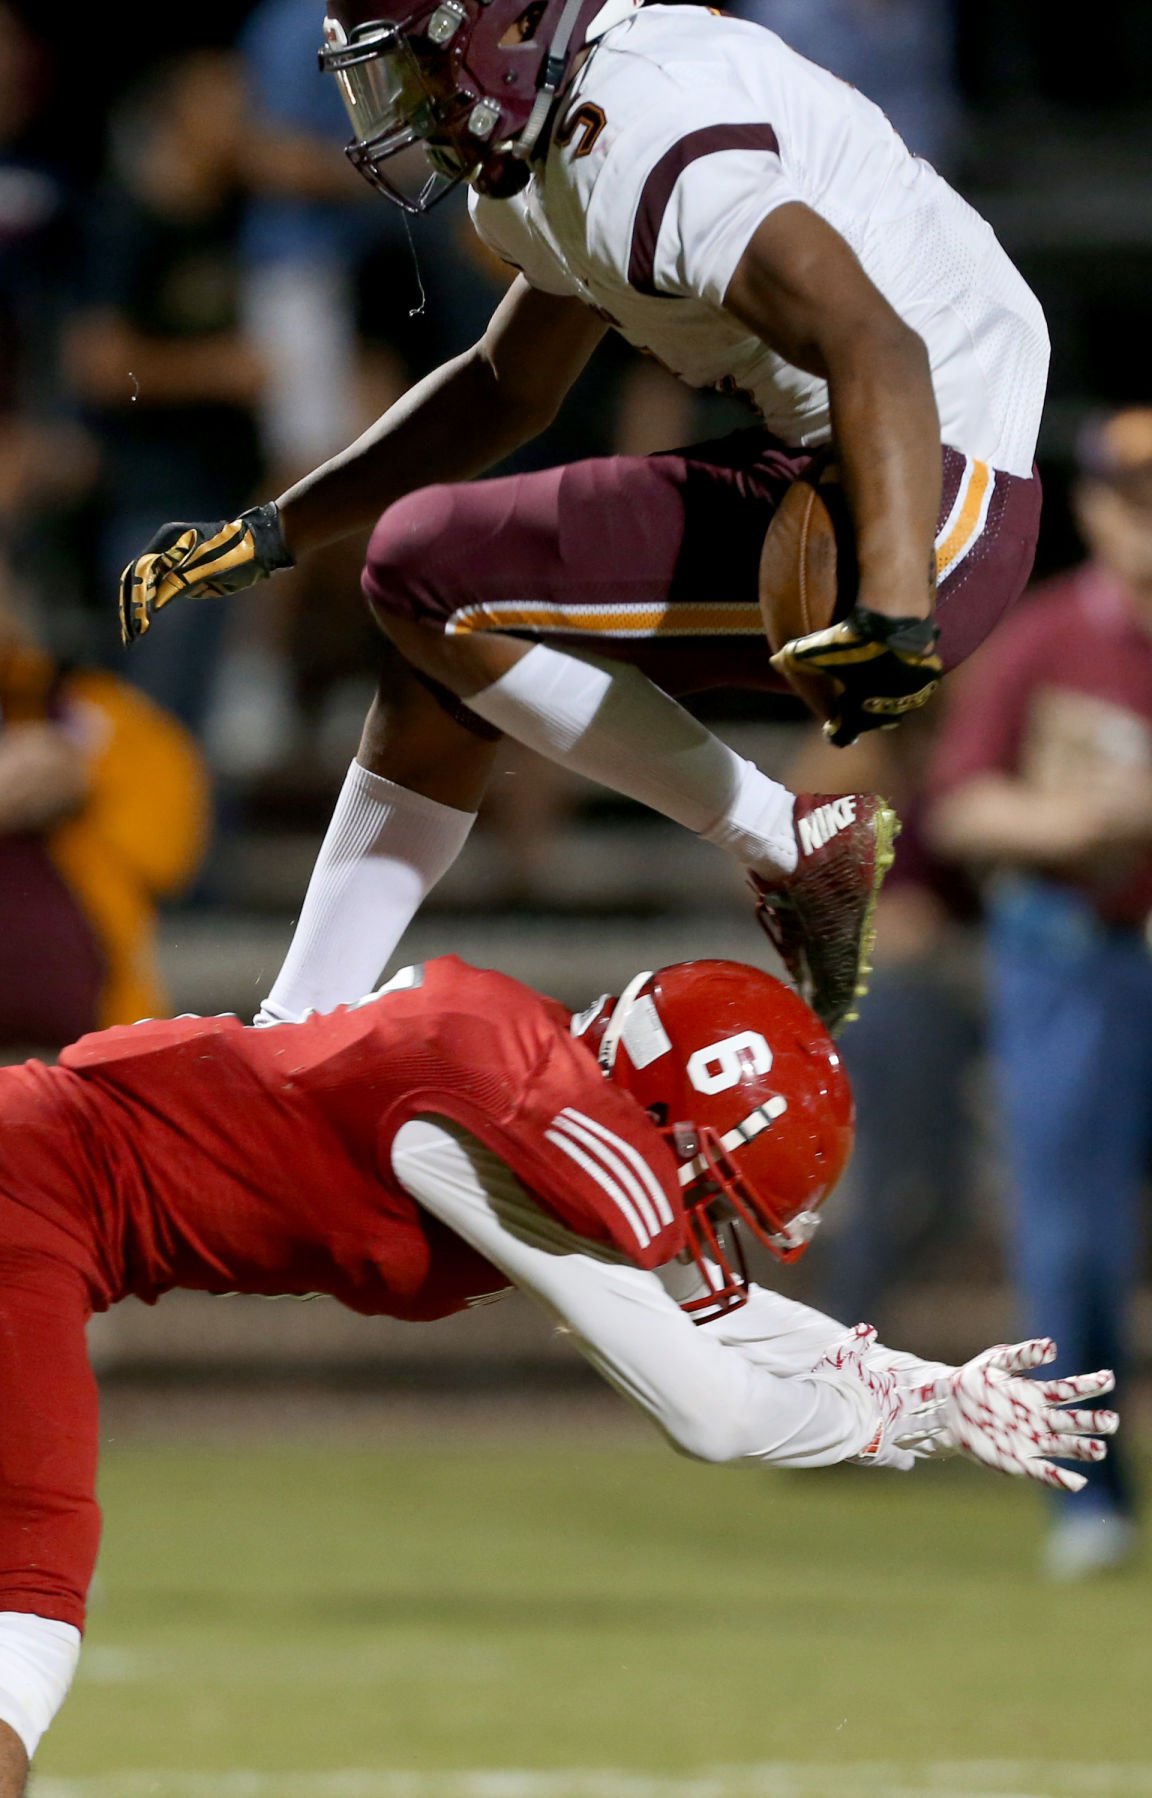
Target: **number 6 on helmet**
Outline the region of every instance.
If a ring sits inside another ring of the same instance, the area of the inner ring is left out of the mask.
[[[791,1261],[802,1253],[816,1228],[818,1208],[836,1185],[849,1159],[855,1130],[851,1088],[834,1041],[805,1002],[769,974],[741,963],[713,960],[684,963],[635,976],[618,998],[605,998],[576,1022],[609,1078],[629,1092],[651,1115],[678,1158],[692,1252],[713,1290],[700,1306],[730,1308],[742,1302],[746,1283],[742,1269],[732,1268],[716,1228],[727,1221],[741,1222],[778,1260]]]

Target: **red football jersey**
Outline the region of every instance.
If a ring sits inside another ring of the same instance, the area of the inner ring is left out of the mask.
[[[130,1293],[149,1300],[174,1287],[267,1294],[329,1293],[355,1310],[416,1320],[445,1315],[508,1279],[413,1201],[392,1175],[390,1145],[400,1125],[418,1115],[453,1119],[490,1147],[563,1224],[647,1267],[661,1265],[685,1245],[674,1159],[635,1101],[605,1080],[587,1048],[571,1037],[567,1012],[512,979],[444,956],[400,975],[377,995],[300,1023],[254,1028],[231,1016],[150,1021],[86,1036],[62,1054],[59,1067],[0,1070],[0,1193],[50,1218],[62,1242],[82,1223],[93,1231],[94,1302],[107,1304]]]

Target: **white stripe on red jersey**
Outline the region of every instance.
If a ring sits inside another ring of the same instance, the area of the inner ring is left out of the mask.
[[[664,1189],[641,1154],[628,1142],[614,1133],[597,1120],[572,1107],[565,1107],[562,1116],[583,1126],[617,1151],[631,1164],[651,1198],[658,1221],[654,1228],[671,1225],[674,1221],[672,1209]]]
[[[618,1176],[620,1165],[618,1158],[609,1159],[604,1149],[592,1138],[583,1142],[570,1121],[559,1115],[545,1134],[546,1139],[562,1150],[602,1189],[617,1207],[640,1248],[646,1248],[656,1233],[654,1220],[649,1224],[638,1205],[644,1202],[637,1183],[631,1179],[626,1187]],[[581,1133],[586,1139],[589,1133]]]

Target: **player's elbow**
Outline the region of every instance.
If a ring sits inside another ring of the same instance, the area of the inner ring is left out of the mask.
[[[551,425],[559,412],[563,394],[537,367],[514,364],[510,367],[493,354],[486,339],[482,337],[466,354],[470,377],[480,396],[478,408],[492,437],[501,443],[509,442],[524,443],[531,441]]]
[[[689,1414],[680,1414],[673,1418],[664,1420],[664,1429],[668,1440],[676,1452],[689,1459],[717,1465],[738,1461],[748,1452],[748,1445],[739,1418],[720,1408]]]
[[[498,385],[500,418],[506,433],[518,443],[531,443],[554,423],[560,412],[563,394],[547,387],[524,386],[518,387],[500,379]]]
[[[883,306],[866,317],[837,321],[838,328],[828,333],[819,346],[830,384],[835,387],[862,380],[900,393],[905,383],[932,392],[931,363],[926,343],[922,336],[889,307]]]

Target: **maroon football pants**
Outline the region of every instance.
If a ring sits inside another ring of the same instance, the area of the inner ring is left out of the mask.
[[[787,691],[770,663],[758,602],[758,568],[765,532],[786,489],[814,461],[756,428],[691,448],[645,457],[599,457],[532,474],[426,488],[403,498],[382,516],[371,538],[361,585],[374,611],[435,625],[451,635],[490,630],[590,650],[636,665],[674,696],[720,688]],[[1023,591],[1032,566],[1040,514],[1040,481],[1009,475],[943,448],[943,496],[937,542],[939,585],[937,613],[945,668],[954,667],[973,651]]]

